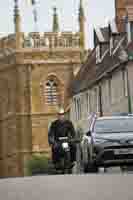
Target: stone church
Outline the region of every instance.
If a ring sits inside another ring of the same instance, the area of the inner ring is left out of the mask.
[[[18,2],[19,1],[15,0],[14,13],[14,21],[15,33],[11,34],[0,39],[0,177],[7,177],[24,176],[25,172],[25,164],[28,158],[34,153],[44,153],[49,155],[50,149],[48,145],[48,129],[50,122],[57,117],[57,110],[60,106],[64,106],[66,113],[69,109],[69,104],[70,100],[69,91],[69,87],[75,75],[79,69],[84,58],[83,57],[85,50],[84,20],[85,21],[83,5],[82,4],[82,0],[80,0],[78,22],[79,20],[79,31],[74,33],[68,31],[60,32],[57,10],[55,7],[53,10],[53,30],[50,32],[39,33],[39,32],[24,33],[21,29],[21,19]]]

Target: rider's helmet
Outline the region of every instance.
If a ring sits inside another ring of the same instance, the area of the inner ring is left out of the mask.
[[[60,115],[65,114],[64,108],[62,106],[60,109],[59,107],[58,114]]]

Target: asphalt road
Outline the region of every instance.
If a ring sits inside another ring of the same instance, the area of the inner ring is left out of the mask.
[[[132,200],[133,198],[133,188],[132,190],[133,182],[133,174],[112,174],[114,175],[106,174],[102,174],[94,175],[90,174],[88,175],[72,175],[58,176],[60,175],[54,176],[35,176],[35,177],[2,179],[0,181],[0,200]]]

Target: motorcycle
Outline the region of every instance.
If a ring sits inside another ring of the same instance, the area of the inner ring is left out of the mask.
[[[58,140],[57,144],[59,151],[59,159],[54,163],[57,175],[58,174],[72,174],[72,170],[75,164],[76,163],[72,162],[71,155],[71,144],[75,144],[76,146],[75,145],[76,149],[75,149],[77,152],[77,146],[76,144],[80,144],[81,140],[79,138],[63,137],[59,137]],[[78,162],[78,161],[79,160],[75,161]]]
[[[60,170],[61,170],[63,174],[71,174],[72,172],[72,166],[73,168],[71,160],[70,144],[71,141],[70,140],[68,137],[60,137],[58,138],[61,150],[60,166]]]

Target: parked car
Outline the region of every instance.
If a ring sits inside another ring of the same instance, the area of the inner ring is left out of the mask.
[[[81,144],[81,159],[84,171],[85,172],[98,172],[99,168],[99,167],[103,167],[120,166],[122,169],[122,166],[127,166],[132,165],[133,167],[133,115],[127,116],[119,116],[103,117],[99,117],[97,118],[95,114],[91,123],[91,124],[90,128],[87,133],[83,136]]]

